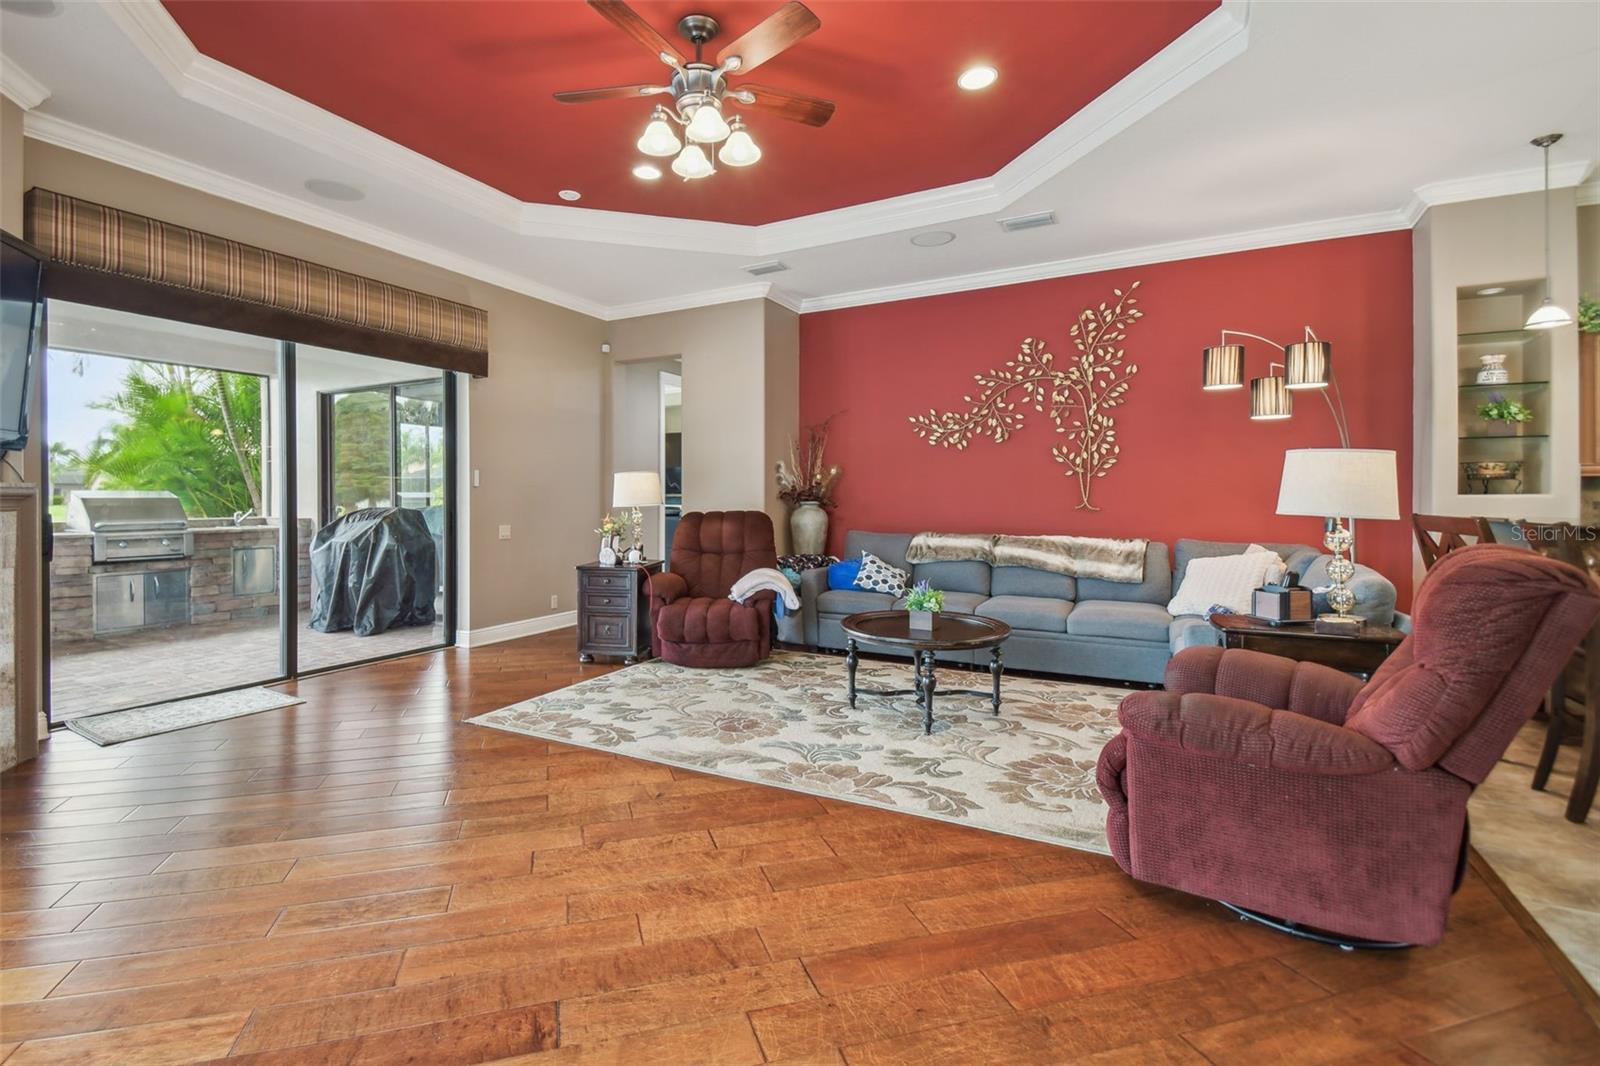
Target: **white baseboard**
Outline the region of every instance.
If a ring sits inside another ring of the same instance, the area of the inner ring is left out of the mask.
[[[477,629],[458,631],[457,644],[468,649],[575,626],[577,621],[575,609]]]

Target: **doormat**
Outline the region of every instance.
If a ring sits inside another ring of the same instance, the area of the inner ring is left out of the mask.
[[[265,688],[254,687],[73,719],[66,723],[66,727],[101,747],[303,703],[301,698]]]

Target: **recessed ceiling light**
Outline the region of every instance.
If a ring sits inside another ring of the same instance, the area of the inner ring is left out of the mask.
[[[957,77],[957,83],[960,88],[969,91],[977,91],[990,87],[998,80],[998,72],[996,68],[986,65],[978,65],[965,70]]]
[[[563,189],[558,192],[558,195],[561,200],[569,202],[574,202],[581,199],[581,193],[575,190],[569,189]]]
[[[1493,286],[1477,290],[1477,295],[1484,296],[1491,296],[1500,294],[1506,292],[1506,287],[1502,286]]]
[[[938,247],[952,242],[957,236],[951,231],[929,231],[914,235],[910,240],[912,244],[921,247]]]
[[[365,195],[364,191],[349,184],[328,179],[313,178],[306,181],[303,186],[313,194],[326,199],[344,202],[354,202],[364,199]]]
[[[659,180],[662,176],[662,172],[659,167],[652,164],[640,164],[633,167],[632,172],[635,177],[642,180],[650,181]]]

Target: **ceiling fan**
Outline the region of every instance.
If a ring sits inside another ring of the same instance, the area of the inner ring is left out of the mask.
[[[739,115],[727,118],[723,111],[733,105],[771,112],[782,118],[820,128],[833,115],[835,103],[815,97],[754,84],[728,85],[726,75],[745,74],[779,54],[820,27],[820,19],[798,0],[792,0],[745,34],[721,48],[714,64],[703,59],[703,48],[721,29],[716,19],[702,14],[685,15],[677,24],[678,32],[693,45],[694,58],[690,61],[622,0],[587,0],[592,8],[650,51],[674,71],[668,85],[632,85],[558,92],[554,96],[562,104],[671,95],[672,105],[657,105],[637,146],[642,153],[656,157],[675,156],[670,169],[686,181],[707,177],[716,172],[704,146],[722,144],[716,158],[730,167],[753,165],[762,155]],[[649,174],[655,168],[636,168],[636,173]],[[683,129],[682,143],[673,124]]]

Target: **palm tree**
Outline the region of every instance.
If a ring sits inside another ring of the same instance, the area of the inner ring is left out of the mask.
[[[248,509],[263,513],[258,476],[262,455],[261,392],[259,378],[248,374],[141,362],[130,365],[118,393],[95,407],[121,415],[121,420],[95,442],[82,462],[88,477],[101,488],[173,491],[192,516],[223,516]]]

